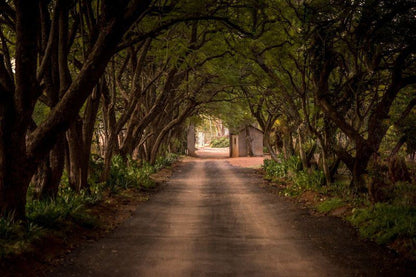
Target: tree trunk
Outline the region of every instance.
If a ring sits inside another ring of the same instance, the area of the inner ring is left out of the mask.
[[[363,180],[363,176],[366,172],[367,166],[371,157],[372,154],[374,153],[372,149],[363,145],[357,145],[357,151],[356,156],[354,159],[352,170],[350,169],[352,173],[352,179],[351,186],[353,191],[358,193],[361,192],[366,192],[368,191],[367,186],[364,179]]]
[[[55,198],[57,195],[63,172],[65,161],[65,138],[62,134],[56,143],[54,147],[51,151],[41,169],[45,170],[44,178],[41,182],[40,192],[39,195],[39,199]]]
[[[3,182],[8,184],[0,187],[0,199],[1,215],[5,215],[12,214],[15,219],[26,220],[25,212],[26,200],[26,194],[31,177],[28,173],[22,174],[19,167],[13,169],[9,168],[14,171],[7,174],[3,177]]]
[[[113,156],[114,150],[117,146],[117,137],[116,137],[112,134],[109,139],[107,143],[107,144],[104,157],[104,166],[101,178],[101,181],[106,181],[109,177],[110,176],[111,162]]]
[[[69,166],[70,170],[68,173],[69,180],[69,184],[72,189],[76,191],[80,191],[81,175],[81,164],[80,164],[82,152],[82,145],[79,138],[81,135],[81,123],[79,119],[71,125],[67,133],[67,138],[69,149]]]
[[[327,151],[326,151],[323,146],[321,149],[322,157],[322,167],[325,178],[326,184],[327,185],[331,184],[332,180],[331,173],[328,164]]]
[[[195,150],[196,152],[195,145],[195,128],[194,124],[191,123],[188,128],[187,137],[187,145],[188,155],[194,157],[196,156]]]
[[[289,132],[285,134],[283,134],[283,144],[282,151],[283,149],[284,158],[287,159],[294,154],[294,149],[293,147],[292,134]]]
[[[2,139],[0,146],[0,210],[0,215],[13,214],[15,219],[25,219],[26,194],[31,178],[35,172],[36,168],[27,162],[24,144],[25,137],[21,134],[21,130],[16,132],[9,129],[9,133],[0,134]],[[2,132],[7,130],[3,124],[0,127]],[[5,123],[3,119],[1,123]]]
[[[304,149],[303,142],[303,138],[301,132],[301,127],[299,127],[298,130],[298,137],[299,149],[299,153],[302,164],[303,169],[305,172],[308,168],[308,165],[307,156]]]
[[[39,40],[38,32],[41,28],[39,21],[39,1],[28,1],[14,0],[16,29],[15,42],[15,80],[4,69],[4,62],[0,60],[0,189],[0,206],[1,214],[14,212],[17,219],[24,219],[25,215],[26,194],[29,183],[39,163],[43,161],[53,147],[60,134],[65,133],[78,114],[104,70],[110,58],[117,50],[118,45],[124,34],[136,20],[143,17],[147,11],[151,1],[131,1],[115,4],[107,0],[102,6],[102,17],[99,21],[100,31],[95,38],[90,38],[93,44],[90,48],[82,67],[76,77],[62,93],[63,97],[51,111],[46,119],[32,132],[27,131],[34,107],[41,93],[41,81],[43,77],[38,70],[39,54],[38,44]],[[62,37],[64,42],[68,37]]]
[[[115,107],[115,92],[113,91],[111,96],[107,85],[102,86],[102,111],[104,119],[104,123],[106,138],[106,144],[104,148],[105,149],[104,158],[104,166],[101,178],[101,181],[106,181],[109,177],[111,165],[111,161],[115,150],[119,148],[118,145],[118,134],[116,130],[116,119],[114,105]]]
[[[271,147],[270,142],[270,134],[268,130],[266,130],[264,131],[263,142],[265,146],[268,150],[271,156],[271,157],[274,161],[278,161],[278,158],[273,148]]]
[[[40,92],[36,78],[37,55],[38,51],[37,36],[39,25],[39,11],[37,1],[18,1],[14,1],[15,9],[16,36],[15,53],[15,78],[8,73],[1,53],[0,58],[0,215],[15,213],[14,214],[15,219],[25,219],[25,214],[26,194],[31,178],[35,172],[37,165],[29,161],[32,157],[27,155],[26,138],[31,120],[31,116],[34,106],[33,97],[36,97]],[[45,157],[37,157],[36,163],[38,163]]]
[[[247,152],[250,157],[253,157],[254,155],[252,143],[253,139],[251,136],[250,130],[250,126],[246,126],[245,130],[246,134],[246,138]]]
[[[341,162],[341,159],[337,158],[336,159],[334,163],[333,161],[333,163],[330,167],[330,172],[331,180],[333,181],[335,177],[335,173],[336,174],[338,169]]]
[[[161,145],[162,141],[167,133],[168,133],[170,129],[177,125],[182,123],[190,113],[194,106],[190,105],[179,116],[171,121],[161,130],[154,143],[151,149],[150,158],[149,162],[153,165],[155,164],[160,145]]]
[[[306,159],[308,163],[308,167],[310,167],[310,162],[312,158],[313,158],[317,147],[317,143],[315,141],[311,148],[306,154]]]
[[[397,143],[391,152],[390,157],[394,157],[399,151],[402,146],[406,141],[406,136],[402,136]]]
[[[99,106],[102,89],[105,84],[103,78],[97,86],[93,94],[89,97],[84,114],[82,129],[82,135],[81,140],[82,148],[82,152],[80,156],[81,160],[80,161],[81,166],[80,187],[82,189],[89,189],[88,181],[89,163],[90,158],[92,141],[94,132],[94,126],[95,124]]]
[[[97,86],[92,95],[88,99],[85,110],[83,119],[78,118],[78,120],[71,125],[70,129],[67,133],[70,158],[70,170],[69,174],[70,186],[77,191],[89,188],[88,183],[88,177],[89,163],[94,126],[95,123],[99,105],[101,87]]]

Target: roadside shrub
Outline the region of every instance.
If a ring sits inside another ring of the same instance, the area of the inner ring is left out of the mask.
[[[88,182],[90,186],[100,182],[100,181],[104,166],[104,159],[100,156],[95,154],[91,154],[90,160],[89,163],[89,171]]]
[[[159,171],[161,169],[165,167],[171,166],[174,162],[178,160],[179,156],[179,155],[172,153],[168,153],[168,154],[158,157],[155,164],[154,169],[155,167],[155,171]]]
[[[155,184],[151,178],[149,176],[157,171],[154,167],[147,163],[143,163],[141,167],[136,169],[134,174],[136,174],[138,182],[137,184],[138,188],[143,188],[147,189],[151,188],[155,186]],[[160,160],[159,159],[159,163],[158,167],[163,168],[162,164],[165,163]]]
[[[136,178],[133,177],[135,176],[131,176],[131,172],[134,171],[134,166],[136,165],[130,164],[130,169],[128,168],[126,163],[120,155],[116,155],[112,158],[112,162],[110,170],[110,176],[107,182],[111,190],[111,192],[115,192],[121,187],[126,189],[128,187],[133,183],[137,182]]]
[[[38,239],[45,234],[45,230],[41,227],[32,222],[15,221],[13,214],[10,214],[0,218],[0,258],[5,257],[11,254],[21,253],[23,251],[28,248],[31,242]]]
[[[55,199],[45,200],[40,201],[36,199],[27,205],[27,214],[28,220],[38,225],[51,229],[58,229],[67,224],[74,218],[78,219],[83,218],[87,218],[85,209],[85,205],[81,199],[77,198],[68,201],[63,198],[59,197]],[[74,222],[83,224],[80,219]]]
[[[111,192],[116,192],[120,189],[126,189],[130,187],[140,187],[139,178],[144,177],[140,175],[140,168],[137,162],[129,157],[127,161],[123,160],[123,158],[119,155],[117,155],[112,158],[112,163],[110,171],[110,177],[106,184],[110,187]]]
[[[393,196],[393,203],[397,205],[399,205],[416,206],[416,184],[408,182],[398,182],[394,185]]]
[[[18,235],[21,231],[21,227],[18,223],[13,220],[13,214],[9,214],[4,217],[0,217],[0,240],[11,239],[15,239],[13,238],[18,237]]]
[[[222,137],[214,139],[211,142],[210,147],[215,148],[222,148],[229,147],[229,137]]]
[[[300,159],[298,156],[292,155],[285,161],[287,165],[289,172],[293,173],[293,174],[301,170],[302,166],[302,164]],[[281,160],[283,160],[283,156],[281,156]]]
[[[40,226],[52,229],[58,229],[65,225],[70,223],[71,221],[85,227],[88,226],[93,227],[97,225],[99,222],[86,211],[86,205],[91,205],[95,204],[102,199],[101,191],[90,193],[83,191],[78,193],[73,191],[68,187],[63,186],[60,190],[57,197],[54,199],[40,200],[34,200],[27,203],[26,210],[26,214],[29,222],[32,222]]]
[[[26,213],[27,221],[13,221],[13,215],[4,216],[0,218],[0,257],[4,257],[13,254],[18,254],[28,250],[33,241],[43,236],[50,230],[55,230],[64,229],[74,223],[87,228],[93,228],[99,225],[98,219],[89,213],[86,206],[95,204],[102,199],[102,195],[104,187],[102,183],[91,186],[89,191],[84,190],[80,192],[73,191],[65,180],[66,176],[64,176],[56,198],[52,199],[38,200],[34,200],[29,194],[26,206]]]
[[[263,169],[264,169],[266,174],[266,178],[273,180],[273,179],[278,178],[286,177],[288,172],[288,167],[287,163],[283,162],[277,162],[273,160],[269,159],[265,159],[267,160],[264,160]]]
[[[69,215],[70,218],[73,222],[82,227],[91,229],[95,228],[100,225],[98,218],[92,215],[84,210],[81,206],[80,209],[72,211]]]
[[[87,205],[93,205],[102,200],[105,187],[104,183],[95,183],[89,187],[89,190],[82,190],[78,192],[74,191],[69,185],[65,186],[61,185],[59,189],[58,194],[57,200],[66,203],[72,203],[69,205],[74,205],[77,203]]]
[[[292,180],[294,184],[305,190],[317,190],[323,184],[324,180],[324,175],[322,171],[318,170],[314,170],[310,173],[308,173],[304,171],[300,171],[293,175]]]
[[[45,200],[43,201],[35,200],[27,205],[27,214],[29,220],[35,223],[48,228],[52,229],[59,228],[64,222],[67,218],[73,207],[71,206],[66,206],[62,201],[58,200]]]
[[[347,198],[351,195],[351,191],[349,188],[349,182],[336,181],[328,185],[323,186],[319,188],[319,192],[326,195],[331,196],[342,199]]]
[[[293,179],[299,185],[303,187],[307,187],[321,179],[321,174],[315,173],[308,177],[306,172],[301,171],[301,162],[298,156],[292,156],[285,160],[281,154],[279,157],[279,161],[276,161],[268,159],[264,160],[263,168],[266,172],[266,176],[268,179],[279,178],[284,178],[286,177],[292,180]]]
[[[112,162],[112,166],[110,172],[110,177],[107,184],[112,192],[117,192],[121,188],[125,189],[130,188],[135,188],[139,189],[143,188],[147,189],[155,186],[155,184],[149,176],[165,167],[169,166],[178,159],[178,155],[169,153],[167,155],[158,157],[154,166],[153,166],[146,162],[142,162],[141,164],[129,157],[128,156],[127,163],[123,160],[121,156],[114,156]]]
[[[298,156],[292,156],[285,160],[281,154],[278,162],[268,159],[264,161],[263,168],[265,172],[265,178],[274,181],[283,181],[285,180],[290,181],[290,184],[283,189],[283,194],[287,196],[295,196],[299,195],[306,190],[314,190],[316,191],[320,189],[322,184],[324,181],[324,174],[321,172],[323,171],[315,170],[309,173],[301,170],[301,162]]]
[[[30,192],[28,195],[26,209],[27,222],[15,221],[13,214],[6,216],[0,218],[0,257],[4,257],[13,254],[18,254],[28,250],[33,240],[43,237],[50,230],[64,230],[74,224],[87,228],[96,228],[99,224],[99,220],[88,211],[88,206],[93,205],[102,200],[104,192],[110,187],[111,191],[132,187],[139,188],[150,188],[154,186],[154,182],[150,179],[150,175],[162,168],[170,165],[177,160],[178,156],[174,154],[169,154],[158,159],[155,166],[145,163],[140,164],[136,161],[128,158],[126,163],[120,156],[115,156],[112,161],[112,165],[108,182],[99,183],[103,166],[101,157],[93,157],[90,162],[90,167],[91,171],[88,190],[83,190],[79,192],[72,190],[68,183],[68,177],[65,171],[62,178],[57,197],[53,199],[39,200],[34,200]]]
[[[375,205],[364,208],[353,210],[353,214],[348,219],[354,226],[358,228],[361,235],[365,238],[371,239],[380,244],[388,243],[398,238],[409,238],[413,239],[416,238],[416,207],[394,205],[386,203],[376,203]]]

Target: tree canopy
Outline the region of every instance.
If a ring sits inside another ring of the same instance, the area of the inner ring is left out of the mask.
[[[363,178],[375,156],[388,157],[415,153],[414,124],[416,97],[415,93],[416,3],[410,0],[390,1],[291,1],[287,0],[203,1],[181,0],[170,1],[108,0],[1,0],[0,5],[0,206],[2,215],[14,211],[16,217],[24,219],[27,192],[31,184],[37,187],[41,198],[56,196],[64,171],[68,175],[70,187],[76,191],[89,189],[90,161],[93,155],[103,159],[102,181],[108,180],[113,156],[120,155],[126,163],[129,157],[154,164],[158,157],[168,152],[183,152],[186,148],[186,132],[189,118],[207,113],[220,118],[231,128],[256,122],[265,133],[265,144],[273,159],[278,160],[279,153],[287,158],[292,155],[300,156],[303,167],[310,168],[315,154],[319,156],[318,167],[324,172],[327,185],[332,182],[339,166],[345,166],[351,175],[351,190],[366,191],[368,186]]]

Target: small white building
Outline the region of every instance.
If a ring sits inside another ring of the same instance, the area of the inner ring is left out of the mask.
[[[258,156],[263,156],[263,131],[251,125],[249,125],[239,130],[236,134],[230,134],[230,157],[237,157]]]

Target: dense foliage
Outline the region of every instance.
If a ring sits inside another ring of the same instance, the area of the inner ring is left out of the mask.
[[[220,137],[222,138],[213,139],[211,142],[210,146],[214,148],[224,148],[229,147],[230,139],[227,137]]]

